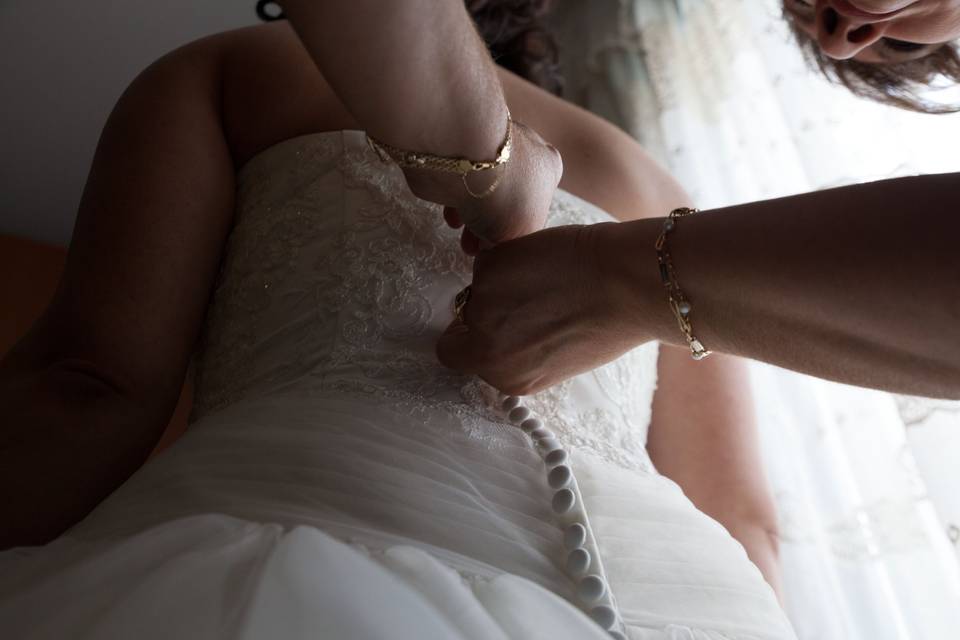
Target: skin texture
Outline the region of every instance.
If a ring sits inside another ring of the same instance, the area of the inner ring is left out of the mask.
[[[923,57],[945,43],[960,37],[960,0],[784,0],[784,7],[794,18],[797,25],[815,40],[826,55],[836,59],[852,58],[869,63],[895,63]],[[914,51],[901,51],[886,45],[886,39],[927,45]]]
[[[776,510],[762,466],[747,364],[743,359],[719,354],[699,363],[693,361],[686,350],[662,345],[658,367],[659,385],[653,401],[653,416],[647,444],[647,449],[659,472],[675,481],[698,507],[726,527],[733,537],[739,541],[777,594],[781,597],[781,574],[778,555],[779,543]]]
[[[0,548],[46,543],[77,522],[142,464],[172,413],[200,327],[232,216],[235,171],[254,155],[277,142],[308,133],[354,128],[358,125],[287,24],[278,23],[225,33],[198,41],[164,57],[142,73],[120,99],[103,132],[79,214],[65,277],[53,302],[40,321],[0,363],[0,505]],[[734,397],[750,403],[744,384],[718,360],[711,369],[695,368],[682,351],[663,348],[651,433],[653,463],[671,472],[691,499],[735,534],[772,583],[776,583],[775,519],[769,494],[754,454],[752,416],[701,421],[689,402],[670,401],[671,391],[686,385],[697,388],[706,404]],[[559,148],[568,165],[560,186],[627,220],[687,199],[673,180],[644,154],[632,139],[605,122],[548,94],[505,72],[498,74],[513,116],[532,125]],[[712,455],[742,461],[737,465],[705,464],[704,449],[694,442],[696,435],[713,442]]]
[[[246,158],[238,147],[255,152],[245,135],[271,144],[298,134],[351,126],[359,114],[366,130],[388,143],[444,155],[491,156],[503,138],[506,108],[495,69],[461,2],[436,3],[424,0],[384,4],[370,0],[323,2],[291,0],[282,6],[298,29],[299,42],[285,25],[286,52],[299,51],[298,68],[313,69],[312,84],[328,77],[318,89],[325,102],[312,105],[327,121],[289,119],[273,130],[256,123],[279,109],[302,114],[306,106],[265,107],[253,116],[225,113],[231,100],[246,100],[248,68],[230,59],[237,48],[214,36],[176,51],[145,70],[120,99],[104,129],[82,198],[64,277],[48,311],[0,363],[0,403],[6,415],[0,437],[0,504],[10,505],[0,532],[0,548],[49,540],[82,517],[143,463],[168,421],[197,338],[233,212],[234,172]],[[446,201],[456,177],[411,178],[411,186],[422,197],[458,207],[476,235],[492,243],[539,227],[562,169],[559,154],[523,128],[518,130],[518,171],[497,190],[497,198],[466,202],[462,191]],[[440,29],[425,38],[420,23],[426,12]],[[72,452],[88,449],[96,452],[71,464]],[[281,62],[277,51],[259,49],[261,57]],[[238,133],[233,119],[244,119],[251,133]],[[255,76],[253,82],[266,86],[271,80]],[[405,108],[383,109],[399,100]],[[353,46],[361,36],[368,46]],[[528,214],[518,220],[517,207]]]
[[[143,72],[120,98],[103,131],[83,195],[64,274],[50,307],[22,340],[0,362],[0,425],[0,504],[5,505],[0,527],[0,547],[46,542],[76,522],[139,467],[159,439],[174,408],[203,315],[232,216],[234,165],[220,126],[219,61],[193,45],[164,58]]]
[[[960,343],[954,330],[960,318],[960,259],[953,241],[960,229],[954,205],[960,196],[960,174],[943,174],[882,181],[730,207],[683,218],[670,236],[669,247],[682,289],[693,306],[691,318],[695,334],[710,349],[769,362],[821,377],[861,386],[935,397],[960,398]],[[479,374],[493,385],[514,394],[529,394],[595,367],[631,347],[653,339],[683,345],[683,337],[667,305],[653,247],[663,223],[656,220],[638,220],[622,225],[606,224],[552,229],[502,244],[480,254],[474,264],[474,291],[464,313],[466,326],[454,322],[437,346],[441,361],[458,370]]]
[[[436,155],[492,160],[506,134],[507,108],[494,65],[461,2],[422,0],[384,3],[380,0],[317,2],[313,0],[286,0],[280,3],[311,56],[346,108],[374,138],[405,150],[425,151]],[[520,124],[514,128],[515,160],[494,193],[482,200],[468,196],[458,175],[419,170],[404,170],[411,190],[420,198],[455,207],[470,233],[463,242],[467,246],[491,244],[542,229],[551,197],[563,171],[560,154],[531,129]],[[473,190],[480,191],[493,180],[489,175],[469,175]],[[444,37],[422,37],[424,15],[430,15],[430,31]]]

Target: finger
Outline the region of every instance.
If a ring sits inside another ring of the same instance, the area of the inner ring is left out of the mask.
[[[456,317],[455,317],[448,326],[444,333],[459,333],[470,330],[467,326],[464,321]]]
[[[479,253],[481,242],[477,236],[472,233],[469,229],[464,229],[462,234],[460,243],[463,251],[470,256],[475,256]]]
[[[446,331],[439,338],[435,349],[438,360],[443,366],[464,373],[476,373],[480,364],[477,355],[478,351],[475,342],[475,337],[463,323],[456,321],[450,324]]]
[[[452,228],[456,229],[462,227],[463,223],[456,209],[449,207],[444,207],[443,216],[447,224]]]

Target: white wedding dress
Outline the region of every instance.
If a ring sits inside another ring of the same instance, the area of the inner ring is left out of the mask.
[[[555,435],[534,446],[526,433],[505,418],[499,395],[478,379],[446,370],[435,361],[434,341],[451,319],[451,299],[470,279],[470,264],[436,208],[411,196],[397,167],[380,163],[359,131],[316,133],[282,142],[253,158],[238,175],[237,217],[208,317],[198,367],[194,422],[183,438],[147,464],[84,520],[48,546],[0,552],[0,636],[7,638],[255,639],[430,639],[583,638],[775,640],[795,638],[770,589],[739,544],[717,523],[696,510],[674,483],[655,472],[644,444],[656,379],[657,344],[647,344],[601,368],[523,400]],[[576,508],[559,517],[554,511],[543,453],[561,446],[568,452]],[[569,568],[564,528],[577,520],[589,534],[580,544],[603,593],[578,594],[578,571]],[[568,193],[556,194],[549,225],[609,221],[609,215]],[[599,603],[608,615],[609,635],[591,617]]]

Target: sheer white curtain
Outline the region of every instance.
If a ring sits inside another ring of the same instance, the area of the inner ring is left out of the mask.
[[[613,121],[639,139],[680,180],[703,209],[892,176],[960,170],[960,116],[915,115],[858,100],[809,72],[783,21],[778,0],[558,0],[554,19],[567,83],[566,97]],[[960,433],[960,404],[908,398],[827,382],[756,363],[752,373],[765,462],[780,511],[786,606],[801,639],[926,640],[954,637],[960,627]]]

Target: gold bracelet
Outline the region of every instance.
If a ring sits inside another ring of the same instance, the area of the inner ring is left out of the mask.
[[[402,168],[417,168],[459,174],[469,195],[478,199],[485,198],[494,192],[502,180],[505,171],[499,172],[493,183],[482,192],[473,192],[467,181],[467,177],[470,173],[494,170],[506,164],[510,159],[512,148],[513,121],[508,110],[506,135],[494,159],[489,161],[475,161],[464,158],[439,156],[421,152],[406,151],[378,141],[367,135],[367,142],[383,162],[392,159]]]
[[[692,309],[691,303],[686,299],[679,285],[667,243],[667,235],[675,229],[677,218],[697,213],[699,209],[682,207],[673,210],[665,220],[660,234],[655,243],[661,280],[668,293],[668,300],[672,311],[676,318],[690,348],[693,359],[700,361],[711,354],[694,335],[689,317]]]

